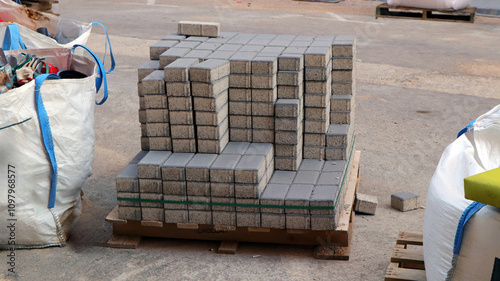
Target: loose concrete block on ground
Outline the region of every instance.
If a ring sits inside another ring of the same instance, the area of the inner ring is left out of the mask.
[[[419,196],[413,193],[404,191],[405,192],[401,192],[397,193],[391,195],[391,207],[403,212],[417,209],[420,207],[419,202]]]
[[[354,211],[357,212],[366,214],[375,215],[378,202],[377,197],[375,196],[365,194],[357,193],[355,202],[354,207]]]

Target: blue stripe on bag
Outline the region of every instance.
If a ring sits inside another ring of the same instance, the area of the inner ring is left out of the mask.
[[[106,28],[102,23],[98,22],[91,22],[92,25],[98,25],[102,27],[105,31],[107,40],[105,46],[105,51],[104,56],[102,61],[104,66],[105,62],[105,60],[107,53],[107,45],[109,44],[110,53],[111,65],[110,69],[106,72],[108,74],[112,72],[115,68],[115,61],[109,36],[108,32]]]
[[[108,97],[108,90],[107,85],[106,72],[103,64],[97,56],[85,46],[77,44],[72,47],[71,52],[74,53],[74,50],[78,47],[80,47],[86,50],[92,57],[96,63],[98,67],[98,74],[96,78],[96,93],[100,91],[101,85],[104,85],[104,95],[101,101],[99,102],[96,101],[96,104],[99,105],[103,104],[107,99]]]
[[[473,124],[475,123],[476,119],[472,121],[460,131],[459,132],[457,135],[457,139],[458,138],[463,134],[469,131],[473,130]]]
[[[57,186],[58,174],[58,167],[54,149],[54,144],[48,115],[46,111],[40,91],[41,86],[46,79],[52,80],[53,79],[60,79],[58,75],[52,74],[44,74],[38,76],[35,80],[35,97],[36,109],[37,113],[43,141],[45,149],[49,157],[51,168],[51,183],[49,195],[48,207],[49,209],[54,208],[55,204]]]
[[[18,50],[19,48],[24,49],[28,49],[22,40],[17,24],[11,24],[7,26],[3,43],[3,47],[2,47],[4,51],[9,50]]]

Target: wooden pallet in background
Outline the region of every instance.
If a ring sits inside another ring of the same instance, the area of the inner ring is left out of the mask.
[[[384,281],[426,281],[424,258],[423,257],[423,237],[422,233],[402,231],[400,231],[396,244],[391,257],[391,262],[386,271],[385,277]],[[414,245],[411,249],[407,246]]]
[[[47,13],[53,13],[52,9],[53,5],[53,4],[57,4],[60,2],[57,0],[21,0],[22,5],[23,5],[31,9]]]
[[[388,6],[387,3],[383,3],[376,7],[376,18],[393,18],[408,19],[427,20],[442,21],[459,22],[474,23],[475,16],[476,12],[476,7],[467,7],[466,9],[455,11],[445,11],[428,9],[414,8],[410,7]]]
[[[341,213],[338,225],[335,230],[327,231],[300,230],[244,227],[189,224],[180,224],[166,223],[159,221],[135,221],[119,219],[117,207],[106,217],[106,221],[113,225],[113,234],[108,243],[108,247],[137,249],[142,237],[150,237],[222,241],[217,253],[235,254],[239,243],[244,242],[303,245],[315,245],[314,257],[318,259],[325,259],[348,260],[350,255],[351,243],[353,233],[354,215],[353,209],[355,197],[360,181],[359,167],[361,151],[356,151],[353,156],[351,171],[344,200],[344,209]]]

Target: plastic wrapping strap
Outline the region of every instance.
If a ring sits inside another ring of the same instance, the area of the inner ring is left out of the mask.
[[[3,45],[2,47],[4,51],[9,50],[18,50],[20,46],[21,48],[22,49],[28,49],[22,40],[17,24],[9,24],[7,27],[5,34]]]
[[[99,105],[103,104],[107,99],[108,97],[108,92],[106,74],[103,63],[101,61],[96,55],[85,46],[83,45],[77,44],[72,47],[71,52],[74,53],[74,50],[78,47],[80,47],[86,50],[92,57],[96,63],[98,67],[98,74],[96,78],[96,93],[100,91],[101,85],[104,85],[104,94],[102,100],[98,102],[96,100],[96,104]]]
[[[91,22],[92,25],[98,25],[102,27],[105,30],[106,34],[106,38],[105,51],[104,56],[102,61],[104,66],[107,53],[107,46],[109,43],[110,56],[111,62],[111,66],[109,70],[105,72],[108,74],[112,72],[115,68],[115,61],[112,49],[112,47],[107,29],[106,28],[102,23],[98,22]]]
[[[22,5],[20,1],[21,0],[14,0],[14,2],[20,5]]]
[[[485,206],[486,204],[481,203],[477,202],[473,202],[465,209],[458,223],[457,229],[454,242],[453,257],[452,262],[452,266],[448,272],[446,280],[451,280],[455,269],[458,256],[460,253],[463,237],[465,227],[470,218]]]
[[[46,111],[40,91],[41,86],[46,79],[52,80],[53,79],[60,79],[58,75],[52,74],[44,74],[38,76],[35,80],[35,99],[36,109],[44,146],[47,153],[49,157],[49,161],[51,166],[51,184],[50,188],[49,197],[48,208],[50,209],[54,208],[55,204],[57,186],[58,174],[58,168],[57,161],[55,155],[54,144],[48,115]]]
[[[458,138],[463,134],[469,131],[472,131],[473,129],[473,124],[475,123],[476,119],[472,121],[460,131],[459,132],[457,135],[457,139]]]

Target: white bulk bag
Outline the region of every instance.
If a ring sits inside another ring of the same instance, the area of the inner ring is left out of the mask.
[[[412,7],[425,9],[446,10],[459,10],[464,9],[469,6],[471,0],[387,0],[388,5],[393,6]]]
[[[84,78],[36,81],[46,76],[42,75],[27,84],[0,94],[0,167],[4,172],[0,173],[0,221],[8,224],[13,223],[14,227],[0,227],[0,248],[35,248],[51,246],[64,246],[72,221],[79,216],[81,207],[80,190],[87,177],[91,175],[94,152],[94,113],[96,90],[104,82],[106,96],[106,81],[102,63],[96,60],[98,67],[95,62],[85,57],[74,55],[67,49],[12,50],[12,54],[21,51],[43,57],[50,63],[62,69],[74,69],[88,76]],[[34,89],[43,82],[38,92]]]
[[[424,257],[426,268],[427,280],[491,280],[495,259],[500,256],[500,244],[497,239],[500,235],[500,209],[488,205],[483,207],[468,220],[463,229],[463,238],[456,237],[457,229],[463,213],[471,205],[478,206],[473,202],[464,198],[464,178],[489,170],[500,167],[500,105],[480,117],[469,127],[470,131],[462,135],[446,148],[437,167],[429,187],[424,223]],[[454,248],[457,253],[454,258]]]

